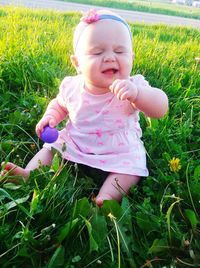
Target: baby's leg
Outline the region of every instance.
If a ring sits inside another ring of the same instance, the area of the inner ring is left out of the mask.
[[[50,167],[52,160],[52,155],[51,151],[46,148],[42,148],[30,161],[26,167],[24,168],[18,166],[13,163],[9,162],[5,164],[4,170],[2,171],[1,176],[5,175],[7,172],[9,176],[22,177],[25,179],[26,179],[29,177],[30,173],[30,171],[37,169],[40,165],[44,165],[42,166],[49,165]],[[1,164],[4,165],[4,163]]]
[[[125,174],[110,173],[102,186],[96,198],[96,203],[98,206],[102,206],[104,200],[111,200],[113,199],[119,201],[121,200],[123,194],[128,194],[130,187],[137,184],[140,178],[138,176]]]

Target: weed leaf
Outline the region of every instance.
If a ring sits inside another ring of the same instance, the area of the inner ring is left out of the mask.
[[[32,216],[29,212],[24,206],[20,205],[21,204],[16,201],[18,200],[14,200],[10,194],[4,190],[5,189],[0,188],[0,194],[1,194],[11,200],[25,213],[28,217],[32,218]],[[24,197],[28,199],[30,197],[28,196],[26,197]],[[20,203],[22,203],[26,202],[23,200],[21,201],[24,201]],[[11,204],[10,205],[11,207]]]
[[[146,213],[141,212],[137,212],[136,215],[136,220],[138,225],[143,231],[147,232],[152,231],[159,228],[159,222],[156,221],[153,217],[153,216],[145,214]]]
[[[13,190],[15,190],[19,189],[23,186],[21,185],[17,185],[13,183],[6,183],[2,186],[6,189]]]
[[[38,199],[39,196],[36,189],[34,189],[32,199],[30,205],[30,213],[33,215],[37,210],[39,198]]]
[[[113,216],[119,220],[122,216],[122,209],[118,202],[115,200],[105,200],[102,207],[102,210],[105,215],[106,216],[107,216],[111,213]]]
[[[101,249],[105,244],[106,238],[108,231],[105,217],[101,215],[100,216],[97,210],[94,216],[91,220],[92,230],[92,234],[95,240],[98,244]]]
[[[173,207],[176,206],[174,205],[178,203],[182,200],[179,198],[177,198],[177,200],[171,204],[167,211],[166,215],[167,221],[167,223],[168,233],[170,241],[171,241],[171,223],[170,219]]]
[[[53,158],[51,168],[54,172],[58,171],[60,164],[60,159],[58,153],[55,153],[54,157]]]
[[[122,219],[121,218],[120,222],[130,223],[131,221],[131,206],[129,201],[127,197],[123,197],[121,205],[122,211],[123,212]]]
[[[185,209],[184,212],[186,217],[189,221],[192,227],[192,229],[195,229],[197,225],[199,222],[196,216],[196,215],[193,210],[189,209]]]
[[[13,201],[7,202],[9,203],[4,204],[4,209],[5,207],[7,211],[10,210],[10,209],[15,207],[19,205],[20,204],[24,203],[29,199],[29,195],[27,195],[27,196],[22,198],[16,199]]]
[[[73,216],[74,219],[78,218],[80,216],[87,217],[88,213],[89,214],[91,207],[91,206],[87,198],[85,197],[77,201],[76,202],[74,209]]]
[[[194,174],[193,178],[196,183],[199,183],[200,177],[200,165],[199,165],[195,168],[194,173]]]
[[[93,236],[92,231],[92,226],[90,222],[85,218],[82,216],[81,217],[84,221],[86,225],[88,232],[89,236],[90,252],[95,251],[97,251],[99,247]]]
[[[77,219],[72,220],[74,221],[69,222],[66,224],[64,226],[60,231],[60,232],[57,238],[59,243],[61,243],[64,239],[68,237],[68,236],[77,224],[79,221],[79,219],[75,218]]]
[[[64,256],[65,250],[63,246],[61,244],[55,251],[49,262],[47,266],[47,268],[52,268],[63,267],[64,263]]]
[[[149,248],[148,254],[151,254],[165,251],[167,247],[167,243],[165,239],[155,239],[153,242],[152,246]]]

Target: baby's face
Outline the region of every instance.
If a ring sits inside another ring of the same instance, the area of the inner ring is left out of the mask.
[[[104,91],[108,91],[110,86],[115,79],[126,79],[129,77],[132,67],[133,58],[132,53],[132,44],[128,29],[120,22],[112,20],[101,20],[87,26],[84,30],[79,40],[77,47],[77,51],[76,55],[79,69],[83,75],[85,80],[85,84],[86,88],[93,92],[99,89],[104,89]]]

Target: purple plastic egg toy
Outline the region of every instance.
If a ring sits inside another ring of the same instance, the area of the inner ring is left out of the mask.
[[[52,143],[56,141],[58,137],[58,130],[56,128],[52,128],[48,126],[46,126],[41,134],[40,139],[41,137],[41,140],[47,143]]]

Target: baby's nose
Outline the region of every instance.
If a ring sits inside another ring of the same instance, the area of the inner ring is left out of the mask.
[[[114,62],[115,61],[115,57],[113,53],[107,53],[104,57],[104,61],[107,62]]]

